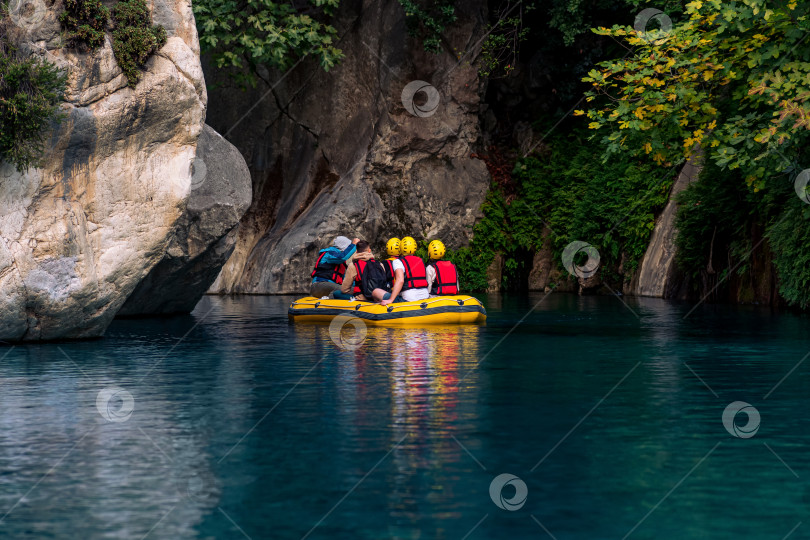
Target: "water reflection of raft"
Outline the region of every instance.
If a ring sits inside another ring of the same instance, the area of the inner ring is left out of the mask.
[[[409,326],[483,323],[486,319],[486,311],[480,301],[470,295],[436,297],[413,302],[397,302],[384,306],[374,303],[307,297],[295,301],[289,306],[288,315],[291,320],[297,322],[329,322],[334,318],[341,315],[360,318],[370,326]]]

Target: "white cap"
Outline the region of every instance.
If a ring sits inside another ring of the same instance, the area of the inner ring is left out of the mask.
[[[351,243],[350,239],[344,236],[339,236],[335,238],[333,243],[335,247],[336,247],[342,251],[346,249]]]

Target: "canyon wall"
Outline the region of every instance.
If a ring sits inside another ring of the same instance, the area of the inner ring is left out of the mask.
[[[90,54],[63,47],[56,4],[33,20],[18,21],[22,51],[42,56],[66,71],[70,79],[62,108],[64,118],[51,130],[40,165],[23,173],[4,162],[0,171],[0,340],[36,340],[100,336],[131,292],[163,256],[190,194],[191,166],[204,120],[207,95],[199,58],[199,45],[190,3],[182,0],[153,0],[154,23],[164,25],[169,37],[164,47],[147,61],[142,81],[131,89],[114,58],[109,32],[102,48]]]
[[[445,51],[438,55],[425,52],[420,41],[407,36],[404,10],[397,1],[343,1],[333,24],[341,35],[336,44],[346,55],[340,64],[327,73],[308,57],[286,72],[257,71],[262,83],[244,93],[218,71],[204,67],[213,89],[207,121],[237,147],[247,160],[253,183],[253,203],[241,223],[235,250],[210,291],[218,293],[302,293],[308,291],[310,275],[318,251],[330,244],[335,235],[366,238],[379,253],[388,237],[410,235],[418,240],[440,238],[452,249],[467,243],[490,181],[485,165],[471,156],[480,136],[478,113],[483,88],[475,61],[485,29],[486,7],[478,2],[460,2],[457,6],[458,19],[445,33]]]

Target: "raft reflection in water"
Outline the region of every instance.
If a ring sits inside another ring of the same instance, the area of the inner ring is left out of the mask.
[[[394,328],[372,327],[357,329],[350,324],[344,324],[337,339],[325,325],[296,325],[290,329],[304,340],[318,343],[332,369],[335,380],[322,379],[321,384],[338,386],[334,426],[340,434],[337,440],[346,441],[345,455],[380,455],[382,448],[394,449],[387,458],[395,467],[380,466],[373,479],[364,482],[363,489],[374,490],[375,481],[380,492],[380,515],[388,537],[409,537],[415,530],[429,530],[448,518],[460,519],[466,506],[476,501],[457,495],[464,491],[460,470],[469,465],[469,458],[455,439],[464,439],[480,415],[478,400],[459,400],[461,390],[476,392],[482,385],[477,364],[481,356],[482,326],[436,326],[425,328]],[[348,460],[343,470],[345,456],[335,455],[335,466],[345,478],[341,484],[351,485],[356,482],[358,473]],[[351,349],[338,344],[356,342],[364,334],[360,345]],[[424,506],[426,490],[432,505]]]

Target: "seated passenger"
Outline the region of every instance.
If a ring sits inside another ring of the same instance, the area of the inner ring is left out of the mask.
[[[388,281],[392,283],[394,282],[394,278],[393,261],[401,255],[401,242],[399,238],[394,237],[389,239],[386,245],[386,251],[389,256],[384,262],[386,272],[388,276]]]
[[[324,298],[340,288],[346,269],[346,262],[355,253],[356,245],[359,241],[356,237],[352,242],[346,236],[339,236],[333,241],[333,246],[320,251],[312,276],[310,295],[317,298]]]
[[[373,255],[371,251],[370,244],[364,240],[360,240],[356,245],[356,252],[351,258],[346,270],[340,290],[334,292],[334,298],[349,300],[353,298],[359,301],[373,301],[363,295],[360,287],[364,270],[369,260],[373,260]]]
[[[451,261],[445,261],[439,260],[444,256],[446,252],[444,244],[438,240],[434,240],[429,244],[428,249],[429,258],[436,261],[427,266],[427,279],[431,296],[454,295],[459,294],[458,273],[456,266]]]
[[[416,241],[409,236],[401,240],[401,256],[391,262],[394,273],[394,283],[390,293],[379,294],[379,289],[374,291],[374,298],[380,301],[380,305],[386,305],[396,301],[412,302],[429,298],[429,293],[426,269],[422,259],[414,255],[417,248]],[[401,294],[401,300],[397,297]]]

